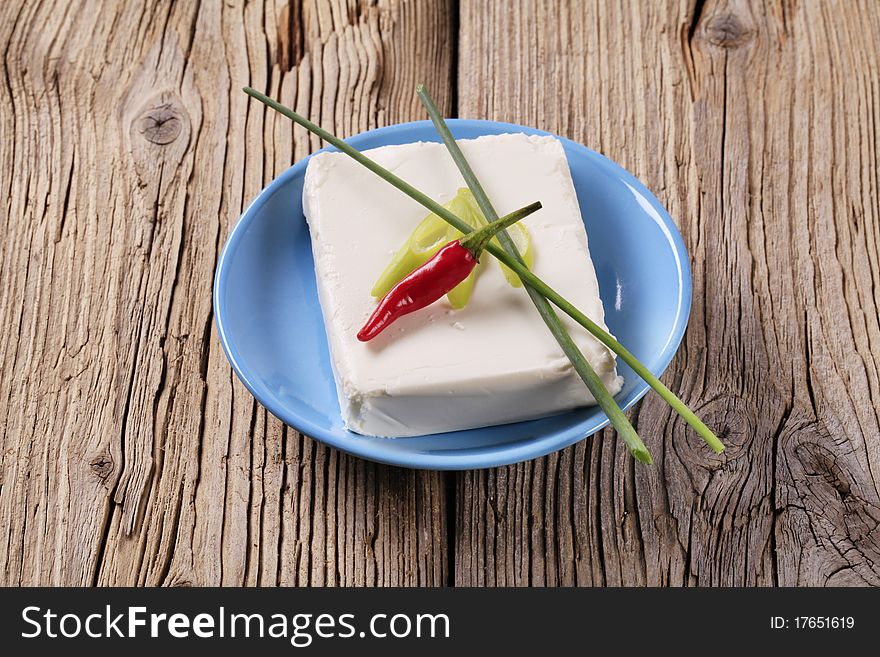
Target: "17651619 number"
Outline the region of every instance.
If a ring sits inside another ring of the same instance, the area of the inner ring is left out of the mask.
[[[855,621],[853,617],[823,617],[799,616],[794,618],[796,628],[801,629],[853,629]]]

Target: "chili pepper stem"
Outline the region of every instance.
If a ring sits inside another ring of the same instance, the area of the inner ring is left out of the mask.
[[[459,242],[472,253],[473,257],[478,261],[482,252],[493,237],[500,232],[541,208],[543,204],[535,202],[498,219],[496,219],[487,225],[475,230],[460,238]]]

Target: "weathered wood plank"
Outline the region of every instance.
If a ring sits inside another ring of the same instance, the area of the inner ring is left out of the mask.
[[[880,280],[878,154],[880,6],[869,2],[771,2],[671,0],[665,3],[529,2],[486,3],[468,0],[462,2],[458,92],[460,114],[524,123],[552,130],[593,147],[630,169],[658,194],[680,226],[690,250],[694,273],[694,307],[685,343],[664,380],[715,427],[729,446],[723,456],[713,456],[653,395],[635,411],[638,427],[658,459],[655,468],[636,467],[609,431],[556,455],[514,467],[462,474],[457,484],[455,581],[459,584],[638,584],[709,585],[880,584],[880,472],[878,284]]]
[[[416,78],[430,81],[443,107],[450,109],[452,52],[450,2],[277,1],[264,3],[104,3],[10,2],[0,6],[0,47],[5,85],[0,86],[0,185],[5,207],[0,314],[8,338],[0,343],[2,454],[0,477],[0,584],[443,584],[447,576],[445,477],[373,465],[330,450],[284,426],[264,411],[235,379],[219,345],[213,324],[210,291],[218,251],[240,211],[267,181],[320,144],[254,104],[238,90],[245,84],[263,87],[343,135],[421,115],[412,93]]]

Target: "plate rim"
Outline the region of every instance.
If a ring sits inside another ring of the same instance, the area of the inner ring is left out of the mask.
[[[226,288],[228,271],[226,262],[237,250],[243,236],[263,205],[289,180],[305,169],[311,157],[319,153],[339,150],[331,146],[326,146],[294,163],[264,187],[245,208],[228,234],[216,264],[212,294],[214,320],[220,342],[234,372],[257,402],[285,424],[318,441],[346,453],[375,462],[415,469],[456,471],[497,467],[539,458],[558,451],[587,438],[609,425],[608,417],[599,409],[599,422],[585,420],[552,433],[555,439],[549,442],[536,439],[500,444],[497,449],[463,454],[445,454],[441,452],[376,450],[375,443],[354,443],[316,425],[307,419],[288,412],[283,406],[264,402],[249,375],[250,370],[242,365],[223,321],[224,309],[221,293]],[[455,118],[446,120],[453,134],[460,128],[489,128],[494,131],[486,134],[503,134],[497,130],[555,137],[566,147],[582,150],[608,168],[650,204],[666,237],[669,241],[678,266],[679,290],[675,321],[670,337],[649,370],[658,378],[666,370],[682,341],[690,316],[692,301],[692,275],[689,257],[682,235],[666,209],[649,189],[634,175],[606,156],[580,143],[544,130],[500,121]],[[361,140],[403,130],[433,127],[429,119],[389,125],[359,133],[343,140],[355,146]],[[621,407],[625,412],[644,397],[651,388],[640,378]]]

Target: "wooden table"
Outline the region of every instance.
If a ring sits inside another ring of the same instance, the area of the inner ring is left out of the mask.
[[[0,470],[0,582],[6,584],[447,585],[711,585],[880,584],[880,175],[880,4],[869,0],[594,2],[329,0],[85,2],[16,0],[1,3],[0,181],[5,239],[0,273],[2,466]],[[328,449],[278,422],[238,383],[219,345],[211,308],[212,276],[221,246],[243,208],[265,184],[320,143],[239,92],[245,83],[260,88],[345,136],[378,126],[425,117],[413,89],[423,79],[448,116],[489,118],[538,126],[589,145],[631,170],[659,196],[683,232],[694,266],[694,305],[686,341],[663,380],[716,428],[729,447],[722,456],[713,455],[657,397],[649,395],[631,415],[658,460],[654,467],[636,466],[610,430],[543,459],[495,470],[441,474],[379,466]]]

